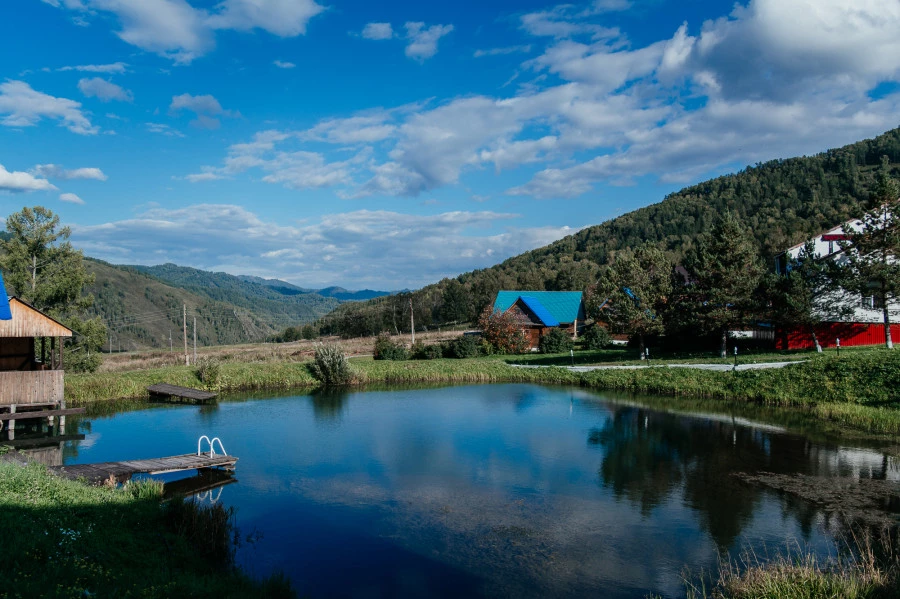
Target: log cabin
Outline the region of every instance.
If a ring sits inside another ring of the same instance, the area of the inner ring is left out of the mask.
[[[553,328],[563,329],[575,338],[584,327],[586,317],[582,292],[564,291],[499,291],[493,307],[495,311],[514,313],[518,318],[530,350],[537,350],[541,337]]]

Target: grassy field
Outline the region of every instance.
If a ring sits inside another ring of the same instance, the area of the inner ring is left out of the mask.
[[[639,363],[630,352],[621,349],[576,353],[576,363],[637,364],[651,367],[627,370],[598,370],[576,374],[564,368],[525,369],[512,367],[508,362],[567,366],[571,359],[569,355],[494,356],[462,360],[442,359],[422,361],[376,361],[365,357],[351,360],[355,384],[468,383],[523,382],[573,385],[596,389],[679,397],[691,397],[750,402],[770,406],[802,408],[818,417],[867,432],[881,434],[900,434],[900,352],[870,348],[856,351],[829,352],[819,355],[812,352],[755,354],[744,358],[759,361],[806,360],[782,369],[718,372],[664,367],[667,362],[701,361],[700,357],[674,356]],[[320,385],[311,374],[306,360],[271,359],[251,362],[232,360],[222,361],[218,378],[214,384],[202,384],[193,367],[178,366],[66,376],[66,396],[70,405],[75,406],[123,398],[145,399],[147,385],[162,382],[223,392],[227,391],[305,388],[312,389]],[[704,358],[705,363],[723,360]]]
[[[129,484],[119,488],[96,487],[55,477],[39,464],[24,466],[0,461],[0,556],[0,575],[3,581],[0,597],[148,597],[294,597],[289,584],[279,576],[263,582],[254,581],[233,567],[233,526],[230,512],[223,508],[204,509],[188,502],[161,503],[162,483]]]

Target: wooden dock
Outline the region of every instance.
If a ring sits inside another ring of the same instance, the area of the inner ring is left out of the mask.
[[[60,466],[50,468],[51,471],[65,478],[74,479],[83,478],[92,483],[100,483],[112,478],[119,482],[124,482],[130,479],[134,474],[159,474],[191,470],[202,470],[212,468],[220,468],[226,470],[233,471],[238,458],[229,455],[217,454],[211,456],[207,453],[202,454],[190,454],[152,459]]]
[[[153,396],[179,400],[185,400],[194,403],[206,403],[216,399],[215,393],[163,383],[159,383],[147,387],[148,392]]]

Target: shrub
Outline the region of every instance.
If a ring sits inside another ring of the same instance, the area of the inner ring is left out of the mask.
[[[546,354],[554,354],[566,352],[573,348],[573,342],[570,335],[565,330],[558,328],[553,328],[541,337],[539,344],[540,352]]]
[[[586,330],[583,336],[584,344],[586,349],[595,350],[603,349],[610,345],[612,340],[608,330],[604,327],[595,324]]]
[[[373,353],[375,360],[407,360],[409,356],[407,349],[402,345],[391,340],[390,335],[386,333],[381,333],[376,339]]]
[[[451,357],[460,359],[478,357],[481,353],[481,346],[480,339],[473,335],[463,335],[451,341],[448,345],[448,357]]]
[[[478,321],[478,325],[482,332],[482,338],[494,348],[492,353],[507,354],[518,354],[523,353],[527,350],[528,344],[517,318],[514,314],[505,312],[495,311],[489,305],[482,313]]]
[[[318,336],[318,331],[311,324],[303,325],[302,332],[302,338],[305,340],[315,340]]]
[[[98,352],[73,351],[65,355],[65,369],[70,372],[79,373],[95,373],[102,363],[102,355]]]
[[[204,357],[197,360],[195,367],[195,374],[200,381],[208,388],[213,388],[218,382],[220,371],[220,364],[216,359],[209,357]]]
[[[324,385],[346,385],[352,381],[352,371],[346,358],[340,346],[334,345],[321,345],[316,348],[314,361],[310,366],[311,374]]]
[[[439,359],[444,357],[444,346],[441,344],[426,345],[420,341],[417,341],[410,354],[410,358],[418,360],[424,360]]]

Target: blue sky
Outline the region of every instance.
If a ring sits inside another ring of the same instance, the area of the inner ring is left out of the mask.
[[[169,261],[200,268],[286,279],[299,285],[409,289],[485,266],[650,203],[683,186],[760,161],[817,152],[898,127],[900,90],[900,0],[751,0],[735,3],[694,0],[593,0],[564,4],[534,0],[436,3],[323,0],[5,0],[0,29],[0,217],[36,203],[50,207],[73,229],[73,241],[89,255],[118,263],[158,264]]]

